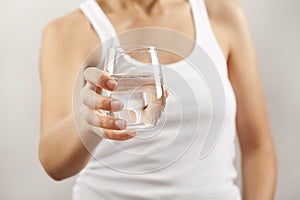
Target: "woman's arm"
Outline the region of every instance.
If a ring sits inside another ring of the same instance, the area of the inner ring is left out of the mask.
[[[90,154],[81,142],[76,130],[73,114],[72,105],[72,95],[75,79],[81,63],[94,45],[92,39],[86,41],[86,45],[79,47],[80,43],[82,45],[84,41],[77,28],[81,26],[79,19],[72,14],[50,23],[46,28],[43,36],[40,57],[40,71],[42,91],[41,116],[41,134],[39,148],[39,158],[45,170],[53,179],[58,180],[74,175],[83,168],[90,158]],[[96,141],[101,142],[98,136]]]
[[[243,200],[273,200],[276,181],[276,161],[273,143],[267,117],[266,109],[258,69],[255,52],[245,16],[242,10],[235,2],[231,1],[232,3],[228,17],[229,21],[227,25],[230,30],[230,53],[228,62],[229,66],[229,75],[237,100],[237,116],[236,120],[238,136],[241,148],[242,157],[243,191]]]
[[[75,175],[85,166],[90,159],[90,153],[100,142],[102,138],[95,134],[90,128],[89,123],[86,123],[85,119],[93,119],[94,126],[98,126],[104,125],[111,129],[120,130],[112,125],[114,121],[111,117],[108,121],[105,116],[98,116],[95,114],[88,115],[96,109],[110,109],[110,98],[103,99],[99,94],[95,94],[90,89],[88,84],[82,89],[84,97],[81,102],[80,107],[85,109],[84,116],[80,118],[78,112],[73,110],[73,92],[77,75],[80,70],[80,66],[90,52],[99,42],[88,22],[79,11],[77,11],[67,16],[50,23],[45,30],[42,43],[40,58],[40,71],[42,90],[41,121],[41,134],[39,148],[39,157],[42,164],[47,173],[55,180],[60,180]],[[85,73],[85,79],[95,87],[99,86],[100,80],[105,80],[95,77],[97,72],[100,78],[99,70],[90,68],[89,73]],[[105,130],[103,135],[112,139],[123,140],[133,137],[127,134],[119,132],[115,134],[112,130]],[[82,136],[88,143],[88,149],[82,142]],[[96,107],[93,101],[98,101]],[[77,129],[80,129],[80,137]],[[100,76],[108,79],[106,76]]]

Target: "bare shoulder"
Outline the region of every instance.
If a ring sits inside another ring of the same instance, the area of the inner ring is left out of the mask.
[[[249,50],[253,51],[251,34],[248,25],[247,19],[244,11],[239,3],[235,0],[206,0],[206,4],[208,12],[209,17],[217,33],[216,35],[218,36],[226,47],[228,58],[239,54],[240,49],[244,49],[244,51]]]
[[[85,36],[82,34],[87,34],[91,32],[92,28],[89,22],[82,12],[78,9],[74,11],[59,18],[54,20],[51,22],[45,27],[44,34],[50,34],[53,36],[60,37],[67,40],[74,39],[71,37],[78,36]]]
[[[99,41],[89,22],[81,11],[78,9],[64,16],[54,20],[47,25],[44,30],[42,42],[41,53],[41,64],[46,66],[58,61],[63,60],[66,62],[80,62],[89,52],[92,49],[99,43]]]
[[[214,20],[215,20],[221,23],[226,23],[227,26],[239,26],[247,21],[246,20],[246,19],[244,11],[239,3],[235,0],[206,0],[206,4],[209,16]]]

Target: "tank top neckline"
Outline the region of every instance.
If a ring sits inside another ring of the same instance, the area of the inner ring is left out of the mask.
[[[186,57],[182,58],[178,61],[171,63],[162,65],[165,67],[170,67],[179,66],[187,61],[194,54],[196,47],[197,43],[199,46],[200,36],[201,36],[200,31],[199,23],[198,18],[201,16],[198,16],[199,12],[199,11],[195,9],[199,8],[193,4],[193,0],[189,0],[190,10],[192,16],[194,31],[194,38],[191,38],[191,37],[179,32],[179,33],[184,35],[184,36],[189,38],[193,40],[194,44],[192,48]],[[114,41],[116,46],[122,46],[122,43],[121,45],[119,39],[117,36],[118,34],[111,20],[110,20],[96,0],[87,0],[96,5],[93,6],[95,10],[103,20],[101,21],[105,23],[106,27],[109,29],[107,33],[107,38],[99,38],[106,40],[110,38],[108,37],[114,37],[117,39]],[[200,0],[203,4],[205,7],[205,3],[204,0]],[[162,27],[146,27],[149,28],[160,28]],[[174,30],[166,28],[162,28],[163,29],[170,30],[174,31]],[[106,56],[104,55],[102,54],[102,56]],[[128,30],[124,31],[125,32]]]

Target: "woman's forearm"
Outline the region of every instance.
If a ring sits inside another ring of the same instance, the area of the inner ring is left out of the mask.
[[[84,144],[83,145],[82,139],[78,134],[74,118],[72,113],[69,116],[56,122],[52,125],[44,130],[40,139],[39,152],[39,157],[42,164],[47,173],[55,180],[61,180],[68,177],[72,176],[76,174],[86,165],[90,158],[90,151],[94,149],[98,145],[101,140],[101,138],[92,133],[86,133],[85,140],[89,136],[88,146],[88,150]]]
[[[242,162],[243,184],[243,200],[274,200],[274,193],[276,185],[276,178],[277,174],[275,153],[274,150],[273,145],[269,145],[262,147],[258,147],[255,149],[247,151],[242,153]]]

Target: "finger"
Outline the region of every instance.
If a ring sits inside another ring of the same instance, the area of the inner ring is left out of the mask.
[[[86,83],[88,84],[90,89],[98,94],[100,94],[101,96],[102,92],[102,88],[95,85],[93,85],[88,82]]]
[[[119,111],[123,109],[123,103],[120,101],[116,99],[112,99],[112,98],[100,95],[89,89],[83,89],[80,95],[81,95],[81,97],[83,104],[92,109],[99,110],[99,109],[114,112]]]
[[[121,130],[126,128],[127,126],[127,125],[126,121],[121,119],[115,118],[111,116],[105,116],[99,113],[98,111],[92,110],[83,105],[82,108],[83,108],[80,113],[84,120],[90,125],[103,128],[105,129],[116,130]]]
[[[169,96],[169,93],[167,89],[165,89],[166,98],[167,97]]]
[[[113,78],[106,73],[99,69],[95,67],[88,67],[84,72],[84,79],[88,82],[94,85],[111,91],[116,87],[117,83]]]
[[[122,141],[130,139],[136,136],[137,135],[137,131],[133,130],[116,131],[112,130],[104,129],[99,127],[91,126],[90,126],[92,131],[98,135],[103,138],[109,139]]]
[[[134,137],[135,135],[136,137],[137,131],[132,130],[116,131],[111,130],[103,129],[103,133],[104,137],[108,139],[117,140],[121,141],[130,139]]]

